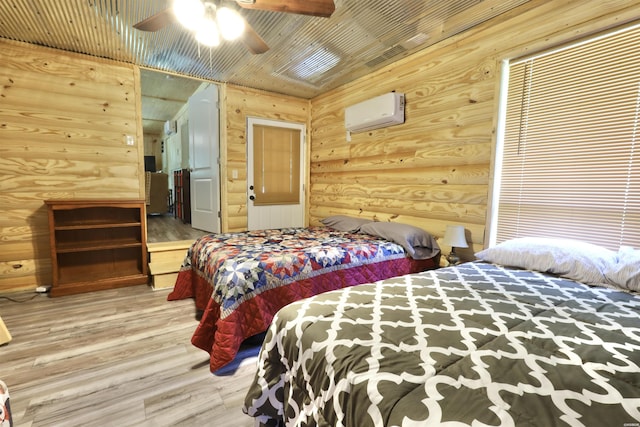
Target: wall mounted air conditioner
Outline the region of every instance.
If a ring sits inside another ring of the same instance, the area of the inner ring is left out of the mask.
[[[174,120],[169,120],[164,122],[164,133],[167,135],[172,135],[177,133],[177,122]]]
[[[345,111],[345,126],[347,131],[356,133],[404,123],[404,115],[405,97],[403,93],[390,92],[346,108]]]

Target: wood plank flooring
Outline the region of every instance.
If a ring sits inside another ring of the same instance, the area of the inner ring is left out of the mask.
[[[197,324],[195,307],[192,300],[166,302],[167,291],[153,291],[148,285],[130,287],[55,298],[43,294],[25,293],[6,295],[21,302],[0,298],[0,314],[13,337],[12,342],[0,347],[0,376],[9,386],[15,426],[254,426],[254,420],[241,412],[244,395],[256,370],[255,363],[259,349],[258,344],[245,346],[232,366],[215,374],[209,373],[208,354],[190,344],[190,338]]]
[[[165,215],[147,215],[147,242],[152,243],[171,241],[175,241],[191,239],[195,240],[197,238],[208,233],[208,232],[192,228],[190,224],[184,224],[181,220],[174,218],[171,214]]]

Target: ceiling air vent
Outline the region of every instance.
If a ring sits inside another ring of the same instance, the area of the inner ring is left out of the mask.
[[[309,83],[314,83],[321,78],[322,75],[336,66],[340,61],[340,57],[329,50],[317,50],[300,56],[296,60],[289,63],[274,72],[275,75],[285,76],[292,79]]]
[[[380,56],[369,61],[365,65],[372,68],[397,56],[407,51],[402,45],[396,45],[383,52]]]

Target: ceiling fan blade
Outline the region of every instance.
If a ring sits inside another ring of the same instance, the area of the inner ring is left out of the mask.
[[[242,8],[299,14],[320,17],[330,17],[335,10],[335,5],[333,0],[235,0]]]
[[[133,25],[133,27],[141,31],[155,32],[161,29],[170,24],[175,20],[175,16],[173,13],[171,8],[167,8]]]
[[[264,53],[269,50],[269,46],[266,43],[251,26],[247,23],[245,23],[245,30],[241,36],[242,41],[246,46],[249,51],[253,54],[260,54]]]
[[[171,8],[167,8],[137,23],[133,27],[139,30],[151,32],[157,31],[174,22],[176,18]],[[260,36],[249,24],[245,22],[245,30],[241,36],[242,41],[250,52],[254,54],[261,54],[268,51],[269,47],[266,43]]]

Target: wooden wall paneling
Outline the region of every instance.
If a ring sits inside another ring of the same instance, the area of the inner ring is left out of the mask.
[[[7,40],[0,40],[0,71],[2,106],[0,110],[0,175],[0,193],[3,203],[0,207],[0,232],[3,241],[0,253],[0,292],[30,289],[51,283],[51,268],[47,216],[43,201],[47,199],[82,198],[139,198],[144,195],[142,158],[144,146],[141,127],[139,96],[139,70],[134,66]],[[132,147],[126,144],[125,135],[132,135],[136,141]]]
[[[314,98],[311,102],[311,183],[310,224],[317,225],[322,217],[339,214],[410,223],[424,228],[438,237],[443,236],[447,223],[464,224],[471,247],[460,251],[464,259],[473,259],[473,253],[484,246],[485,227],[487,223],[500,81],[501,63],[505,59],[526,54],[639,18],[638,2],[613,1],[606,4],[595,1],[551,1],[533,0],[520,7],[396,62],[374,73]],[[346,141],[344,125],[344,107],[393,90],[406,93],[405,124],[352,135],[351,143]]]
[[[142,94],[140,68],[136,66],[131,69],[133,75],[134,91],[132,95],[135,103],[134,111],[130,113],[135,124],[135,133],[134,131],[135,142],[134,147],[126,146],[128,152],[132,152],[137,154],[137,197],[128,196],[125,198],[136,198],[140,200],[144,200],[146,195],[145,184],[144,157],[144,138],[142,122]],[[135,191],[132,187],[130,192],[134,193]],[[144,230],[146,234],[146,224]]]
[[[247,180],[246,125],[247,117],[255,117],[299,123],[304,123],[309,130],[309,100],[276,94],[227,84],[223,93],[223,108],[225,112],[225,118],[221,125],[225,133],[225,167],[223,189],[223,200],[222,217],[223,231],[242,231],[247,229]],[[238,173],[238,178],[234,179],[231,172],[235,169]],[[309,176],[309,169],[305,175]]]
[[[463,223],[474,246],[462,254],[469,259],[476,247],[482,246],[489,202],[501,61],[538,51],[619,25],[640,19],[640,2],[619,0],[603,2],[595,0],[531,0],[522,6],[310,101],[229,85],[224,88],[221,129],[223,188],[223,230],[233,231],[246,229],[246,117],[253,116],[307,123],[309,137],[308,222],[316,225],[322,216],[338,213],[412,222],[441,237],[448,222]],[[0,197],[0,234],[4,237],[0,254],[0,292],[48,284],[50,271],[47,237],[42,231],[46,224],[42,200],[54,198],[139,198],[144,196],[143,153],[139,69],[131,65],[0,39],[0,71],[2,106],[0,113]],[[351,143],[346,143],[343,112],[346,106],[392,90],[402,91],[407,95],[406,124],[354,135]],[[124,135],[136,135],[136,146],[125,146]],[[231,178],[235,168],[239,178]]]

